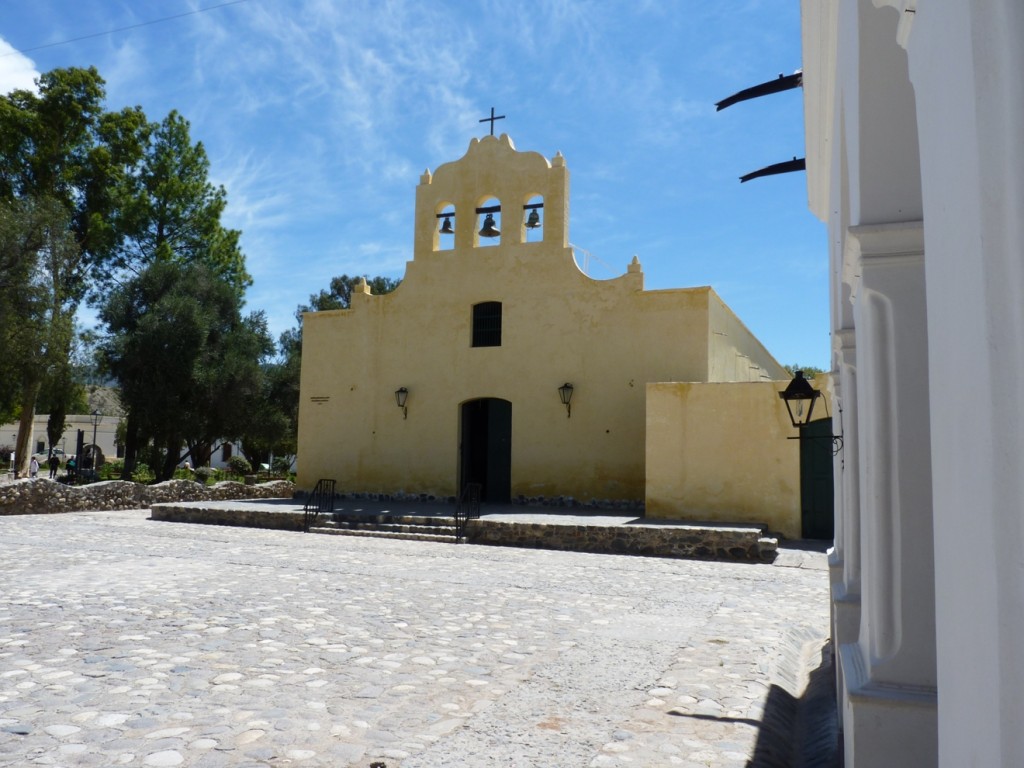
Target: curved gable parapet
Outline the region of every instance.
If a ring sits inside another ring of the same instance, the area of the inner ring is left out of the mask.
[[[501,245],[551,245],[562,248],[568,244],[568,172],[560,152],[551,161],[537,152],[519,152],[507,134],[472,139],[465,155],[459,160],[442,164],[433,173],[423,172],[417,190],[414,259],[430,255],[441,249],[437,234],[439,205],[446,203],[454,205],[454,252],[466,253],[480,246],[478,212],[481,200],[486,199],[499,207],[503,224]],[[527,207],[534,198],[543,202],[541,238],[528,238],[524,223],[530,211]]]

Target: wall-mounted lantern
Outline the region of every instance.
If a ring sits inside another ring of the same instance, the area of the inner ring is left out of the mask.
[[[785,403],[793,426],[798,429],[810,422],[815,402],[822,393],[818,390],[814,389],[806,379],[802,370],[798,370],[784,391],[780,392],[779,396]]]
[[[814,439],[830,439],[833,444],[833,455],[837,455],[843,446],[843,435],[806,435],[804,428],[811,423],[813,410],[815,403],[822,393],[818,390],[813,388],[804,376],[803,371],[798,370],[784,391],[779,393],[779,397],[785,402],[792,425],[800,431],[799,436],[791,439],[807,440]]]
[[[571,383],[567,382],[558,388],[559,396],[562,404],[566,406],[567,412],[567,418],[571,418],[571,399],[573,394],[574,388]]]
[[[403,418],[407,418],[407,409],[406,405],[408,394],[408,389],[403,386],[396,390],[394,393],[397,406],[403,410]]]

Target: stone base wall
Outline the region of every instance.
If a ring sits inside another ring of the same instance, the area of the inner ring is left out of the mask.
[[[294,488],[292,483],[280,480],[252,486],[230,481],[221,482],[209,487],[187,480],[173,480],[154,485],[147,485],[123,481],[110,481],[81,486],[71,486],[38,478],[20,480],[0,486],[0,515],[33,514],[48,514],[92,510],[145,509],[156,503],[264,498],[292,498]]]
[[[237,508],[228,509],[202,508],[166,503],[162,503],[151,507],[150,519],[156,521],[244,527],[291,531],[304,531],[305,515],[301,512],[290,512]]]
[[[728,527],[714,528],[694,526],[598,526],[531,523],[507,523],[477,520],[467,522],[466,539],[469,543],[609,554],[624,554],[676,558],[742,560],[770,563],[776,556],[778,540],[764,535],[757,527]]]

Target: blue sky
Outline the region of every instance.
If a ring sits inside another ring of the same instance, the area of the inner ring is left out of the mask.
[[[602,280],[622,274],[634,254],[642,261],[647,289],[711,285],[780,362],[829,367],[826,229],[809,213],[803,172],[739,183],[741,174],[804,154],[801,91],[795,90],[715,111],[713,103],[743,88],[800,68],[799,4],[795,0],[543,1],[530,4],[447,0],[225,0],[5,0],[0,22],[0,91],[31,86],[34,76],[57,67],[95,65],[107,82],[109,109],[138,104],[154,122],[176,108],[191,122],[193,139],[202,141],[210,158],[212,180],[228,190],[227,226],[243,230],[242,244],[253,280],[246,307],[266,311],[274,336],[294,325],[294,308],[342,273],[401,277],[412,254],[412,213],[420,173],[463,156],[471,139],[489,132],[478,120],[494,109],[507,117],[495,125],[521,149],[565,156],[570,173],[570,240],[589,276]]]

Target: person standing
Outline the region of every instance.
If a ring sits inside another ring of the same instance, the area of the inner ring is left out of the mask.
[[[60,461],[56,454],[51,453],[48,462],[50,473],[49,475],[50,479],[56,479],[57,473],[59,467]]]
[[[35,479],[38,475],[39,467],[39,463],[36,457],[32,456],[30,463],[30,477]]]

